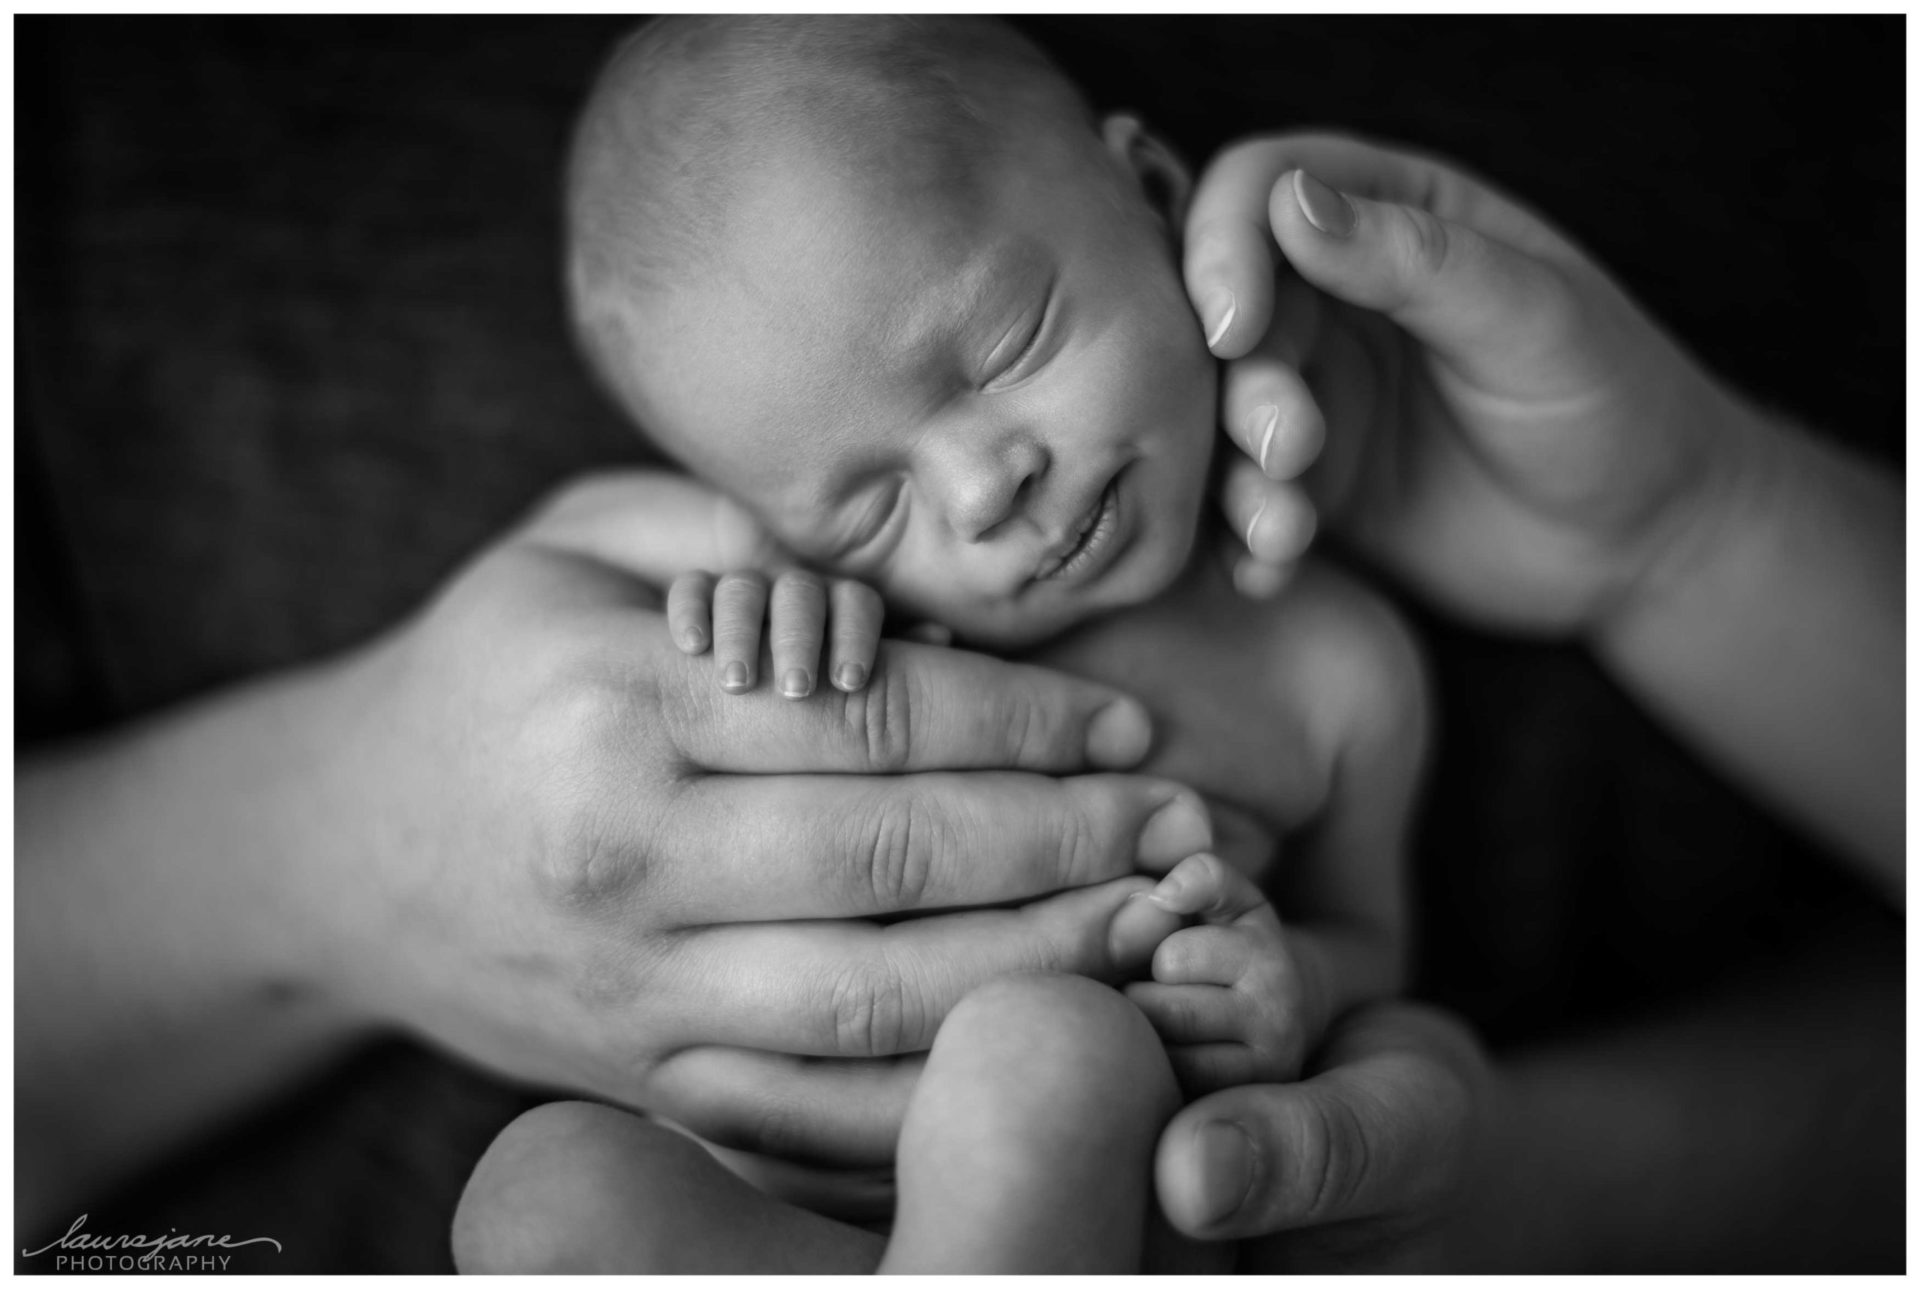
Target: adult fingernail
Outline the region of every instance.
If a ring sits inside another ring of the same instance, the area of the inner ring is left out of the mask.
[[[1277,405],[1264,404],[1255,408],[1249,419],[1249,438],[1257,444],[1257,459],[1262,472],[1271,476],[1268,463],[1270,451],[1277,427],[1279,416]]]
[[[1199,1157],[1195,1212],[1203,1226],[1212,1226],[1230,1219],[1243,1207],[1251,1193],[1255,1177],[1255,1152],[1252,1140],[1237,1124],[1225,1121],[1213,1121],[1196,1132],[1195,1149]]]
[[[725,689],[736,690],[746,689],[748,682],[748,671],[744,664],[738,661],[727,664],[722,673],[722,684]]]
[[[1294,188],[1297,200],[1305,217],[1320,232],[1334,238],[1346,238],[1353,232],[1356,217],[1353,205],[1341,194],[1303,169],[1294,171]]]
[[[1220,289],[1210,294],[1203,315],[1207,320],[1206,344],[1210,350],[1217,346],[1230,328],[1237,314],[1237,298],[1231,290]]]
[[[781,690],[783,696],[791,699],[804,698],[812,691],[812,677],[803,669],[795,668],[786,672],[782,679]]]
[[[1244,536],[1244,541],[1248,551],[1258,557],[1261,553],[1256,545],[1256,536],[1259,523],[1268,508],[1268,501],[1263,498],[1248,522]]]
[[[1086,736],[1086,753],[1090,763],[1103,768],[1125,768],[1137,764],[1147,753],[1151,740],[1151,722],[1145,709],[1136,701],[1124,698],[1112,702],[1095,714],[1088,726]]]
[[[836,683],[841,689],[849,692],[857,690],[866,682],[866,672],[864,667],[855,663],[843,663],[835,672]]]
[[[1138,838],[1136,860],[1147,866],[1173,863],[1211,846],[1210,822],[1206,809],[1194,793],[1182,791],[1150,817]]]

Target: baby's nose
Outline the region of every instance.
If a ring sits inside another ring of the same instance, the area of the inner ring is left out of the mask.
[[[956,451],[942,467],[947,477],[949,520],[958,535],[968,543],[992,540],[1008,522],[1022,517],[1031,504],[1034,490],[1047,471],[1050,459],[1044,446],[1029,437],[1018,437],[994,445],[976,446],[973,451]]]

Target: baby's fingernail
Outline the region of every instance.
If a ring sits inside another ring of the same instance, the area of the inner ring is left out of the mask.
[[[1203,316],[1208,319],[1206,343],[1210,350],[1217,346],[1230,328],[1237,314],[1237,298],[1231,290],[1220,289],[1210,294]]]
[[[1138,838],[1136,860],[1142,865],[1153,866],[1174,863],[1211,845],[1210,821],[1206,809],[1194,793],[1182,791],[1150,817]]]
[[[1182,919],[1156,907],[1149,900],[1142,898],[1148,892],[1140,891],[1129,896],[1115,913],[1109,927],[1108,946],[1109,959],[1115,970],[1128,974],[1148,968],[1159,943],[1180,927]]]
[[[838,687],[845,691],[852,692],[862,687],[866,680],[866,672],[864,667],[855,663],[844,663],[836,670],[835,681]]]
[[[1148,899],[1158,906],[1171,912],[1184,912],[1184,899],[1192,884],[1193,880],[1183,864],[1170,872],[1146,895]]]
[[[706,633],[700,627],[688,627],[683,633],[683,644],[686,649],[696,653],[704,650],[707,643]]]
[[[1277,427],[1279,416],[1277,405],[1264,404],[1254,409],[1249,419],[1249,437],[1258,443],[1258,462],[1262,472],[1272,477],[1268,465],[1270,451]]]
[[[734,691],[745,690],[748,686],[748,670],[744,664],[737,661],[726,665],[722,673],[722,687]]]
[[[1303,169],[1294,171],[1294,187],[1296,198],[1305,217],[1317,230],[1330,237],[1344,239],[1353,233],[1356,218],[1353,205],[1341,194]]]
[[[810,694],[812,687],[812,677],[803,669],[795,668],[786,672],[782,679],[781,690],[783,696],[792,699],[803,698]]]
[[[1135,700],[1123,698],[1110,703],[1092,718],[1086,730],[1086,754],[1090,763],[1101,768],[1118,769],[1134,766],[1146,755],[1151,741],[1151,721],[1145,709]]]
[[[1195,1135],[1194,1149],[1198,1156],[1196,1208],[1202,1226],[1216,1225],[1234,1216],[1246,1202],[1254,1186],[1256,1154],[1252,1140],[1239,1125],[1226,1121],[1215,1121],[1200,1128]]]

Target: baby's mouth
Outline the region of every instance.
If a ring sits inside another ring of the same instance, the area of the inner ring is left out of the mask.
[[[1068,548],[1044,559],[1034,575],[1035,582],[1070,579],[1090,570],[1107,551],[1118,528],[1119,488],[1120,474],[1116,473],[1094,504],[1078,521],[1073,542]]]

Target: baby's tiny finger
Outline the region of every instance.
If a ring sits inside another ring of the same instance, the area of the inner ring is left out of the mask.
[[[1236,927],[1208,925],[1187,927],[1164,940],[1155,952],[1152,964],[1152,979],[1164,985],[1233,985],[1245,974],[1255,950],[1252,937]]]
[[[666,611],[670,634],[676,645],[685,653],[695,655],[705,652],[711,642],[712,595],[715,580],[712,574],[702,571],[681,574],[669,586]]]
[[[878,593],[864,583],[840,578],[831,585],[832,625],[830,669],[833,684],[842,691],[853,692],[863,687],[871,674],[884,614],[884,606]]]
[[[718,581],[713,591],[713,627],[715,660],[722,688],[731,693],[745,693],[756,684],[761,632],[768,596],[768,586],[764,575],[757,571],[725,573]]]
[[[827,607],[826,589],[819,576],[799,569],[782,572],[771,590],[769,635],[774,678],[781,696],[798,700],[811,694],[826,629]]]
[[[1253,557],[1265,563],[1279,565],[1298,559],[1310,546],[1317,524],[1315,509],[1303,490],[1295,484],[1270,481],[1250,461],[1230,461],[1222,486],[1221,505],[1230,526]]]
[[[1236,1041],[1241,1040],[1244,1023],[1241,1017],[1246,1002],[1229,987],[1213,985],[1168,985],[1153,981],[1129,983],[1124,990],[1125,995],[1144,1014],[1164,1043],[1168,1045]]]
[[[1266,898],[1244,874],[1213,854],[1199,853],[1184,859],[1163,877],[1148,897],[1170,912],[1199,917],[1211,924],[1225,925],[1268,905]]]

